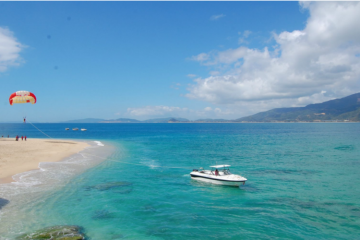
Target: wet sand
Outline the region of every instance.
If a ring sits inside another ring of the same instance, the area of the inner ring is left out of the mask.
[[[19,141],[15,141],[15,138],[0,138],[0,184],[5,183],[9,183],[14,181],[12,177],[16,174],[36,169],[39,169],[39,162],[56,162],[79,152],[90,145],[86,143],[67,140],[49,139],[27,139],[27,141],[19,139]]]

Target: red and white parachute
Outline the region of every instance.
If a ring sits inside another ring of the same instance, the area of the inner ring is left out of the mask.
[[[9,100],[10,105],[17,104],[26,103],[30,103],[35,104],[36,102],[36,96],[32,93],[28,91],[18,91],[10,95]]]

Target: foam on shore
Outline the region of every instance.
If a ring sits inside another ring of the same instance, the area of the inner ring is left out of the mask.
[[[97,165],[106,159],[114,151],[114,147],[110,145],[106,145],[99,141],[82,141],[90,144],[85,149],[62,160],[57,162],[43,162],[39,163],[39,169],[29,171],[17,174],[13,176],[14,182],[2,184],[0,184],[0,210],[0,222],[1,220],[0,232],[7,232],[11,233],[13,227],[12,224],[16,223],[17,219],[22,219],[22,213],[21,209],[40,201],[44,194],[49,195],[66,185],[72,178]],[[7,239],[0,236],[0,240]]]
[[[57,162],[39,162],[39,169],[29,171],[17,174],[12,177],[14,181],[10,183],[0,184],[0,195],[4,197],[17,195],[18,192],[24,193],[24,191],[32,191],[27,187],[32,186],[39,188],[45,188],[64,183],[72,177],[96,165],[106,159],[106,157],[111,153],[112,146],[106,146],[99,141],[83,141],[90,145],[83,150]],[[22,191],[15,191],[20,189]]]

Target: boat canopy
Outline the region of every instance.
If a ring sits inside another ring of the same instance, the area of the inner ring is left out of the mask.
[[[216,168],[221,168],[225,167],[229,167],[232,165],[214,165],[216,166],[211,166],[209,167]]]

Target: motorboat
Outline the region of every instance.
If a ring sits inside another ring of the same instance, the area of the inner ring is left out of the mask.
[[[87,129],[82,128],[81,131],[87,131]]]
[[[76,131],[80,130],[78,128],[73,128],[72,130]]]
[[[192,179],[201,181],[215,184],[233,186],[237,186],[244,185],[247,180],[247,179],[239,175],[233,174],[231,173],[229,169],[230,165],[217,165],[213,166],[209,166],[213,169],[209,170],[205,170],[201,168],[199,170],[197,169],[193,169],[193,170],[190,174]]]
[[[69,130],[69,128],[65,128],[65,130]]]

